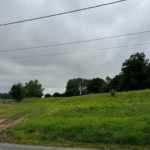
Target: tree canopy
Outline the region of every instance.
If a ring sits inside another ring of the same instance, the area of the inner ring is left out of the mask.
[[[87,79],[78,78],[76,79],[71,79],[67,82],[66,91],[64,95],[67,96],[74,96],[83,95],[88,93],[87,88],[87,87],[89,80]]]
[[[150,65],[149,60],[145,58],[145,54],[143,53],[136,53],[132,55],[131,55],[129,59],[125,60],[125,62],[123,62],[121,72],[120,74],[115,76],[111,81],[110,83],[110,87],[116,89],[118,91],[125,91],[136,90],[140,90],[148,88],[150,88]]]
[[[45,94],[44,98],[47,98],[52,96],[48,93],[46,94]]]
[[[149,59],[146,59],[144,53],[135,53],[130,56],[130,58],[125,60],[122,65],[121,72],[117,75],[111,79],[108,75],[105,80],[101,79],[102,78],[86,79],[80,78],[68,80],[65,93],[61,94],[57,92],[53,93],[53,97],[67,97],[74,96],[83,95],[91,93],[105,93],[109,92],[113,89],[116,91],[127,91],[136,90],[149,89],[150,87],[150,63]],[[10,92],[9,92],[12,97],[19,100],[23,98],[24,94],[27,97],[42,97],[43,95],[43,90],[44,90],[38,80],[32,80],[27,83],[25,83],[25,87],[21,84],[22,83],[14,84],[11,88]],[[45,94],[45,98],[52,96],[49,94]],[[0,99],[2,96],[2,94],[0,94]],[[7,95],[8,98],[10,96],[8,95]],[[4,93],[3,96],[4,98]],[[5,96],[6,97],[6,93]]]
[[[26,95],[26,96],[30,98],[35,97],[39,97],[40,99],[43,95],[43,92],[44,88],[42,88],[42,86],[39,82],[38,80],[33,80],[35,81],[32,80],[27,83],[25,83]]]
[[[10,99],[10,94],[8,93],[0,93],[0,99]]]
[[[102,89],[102,87],[105,82],[103,79],[97,78],[95,78],[91,80],[88,82],[88,87],[87,88],[90,93],[101,93]]]
[[[21,101],[25,96],[25,89],[22,83],[17,83],[19,84],[14,84],[11,88],[9,92],[10,96],[11,94],[12,99],[16,100],[17,101]]]
[[[53,94],[53,97],[61,97],[62,95],[60,93],[56,92]]]

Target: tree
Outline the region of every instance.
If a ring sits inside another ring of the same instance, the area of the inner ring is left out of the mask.
[[[113,89],[115,89],[117,91],[123,91],[125,87],[123,86],[126,86],[127,84],[126,82],[126,85],[124,83],[124,81],[123,74],[119,73],[121,74],[117,75],[113,78],[111,80],[109,84],[109,91]]]
[[[88,93],[87,88],[88,82],[89,80],[88,79],[78,78],[76,79],[72,79],[73,81],[77,83],[79,90],[80,94],[83,95],[87,93]]]
[[[110,92],[110,84],[112,80],[109,76],[107,76],[104,83],[102,85],[101,91],[102,93],[106,93]]]
[[[64,92],[63,94],[62,92],[61,97],[66,97]]]
[[[86,88],[85,90],[82,90],[81,95],[85,95],[89,94],[89,92]]]
[[[78,83],[74,80],[69,80],[67,83],[66,89],[65,96],[69,97],[72,96],[76,96],[80,95],[79,87]]]
[[[109,84],[106,82],[105,81],[102,85],[101,89],[101,93],[108,93],[110,91],[109,88]]]
[[[109,87],[109,89],[115,89],[117,91],[127,91],[136,90],[140,90],[148,88],[150,88],[150,65],[149,60],[145,58],[145,54],[143,53],[136,53],[132,55],[131,55],[129,59],[125,60],[125,62],[123,62],[121,72],[120,74],[115,76],[114,78],[110,80]]]
[[[8,99],[10,99],[10,97],[9,93],[0,93],[0,99],[3,99],[3,103],[5,104],[5,100]]]
[[[65,97],[69,97],[76,96],[75,93],[74,89],[69,89],[71,90],[66,90],[65,94],[64,92]]]
[[[0,93],[0,98],[3,99],[10,99],[10,97],[9,93]]]
[[[88,92],[87,88],[88,82],[90,80],[86,79],[78,78],[76,79],[71,79],[67,82],[66,91],[64,95],[67,96],[75,96],[88,94]]]
[[[15,99],[17,101],[21,101],[25,96],[25,89],[23,85],[21,84],[23,83],[17,83],[19,84],[14,84],[11,88],[9,92],[10,96],[11,94],[12,99]]]
[[[44,98],[47,98],[52,96],[48,93],[46,94],[45,94]]]
[[[32,80],[27,83],[25,83],[26,95],[28,97],[32,98],[33,97],[37,97],[41,98],[43,96],[43,92],[44,88],[43,89],[41,84],[40,84],[38,80],[34,80],[33,82]]]
[[[149,87],[150,83],[150,75],[149,77],[150,69],[150,65],[149,60],[145,58],[145,54],[143,52],[141,53],[136,53],[132,55],[131,55],[129,59],[125,60],[122,65],[122,82],[124,89],[124,90],[128,91],[129,90],[136,90],[145,89]]]
[[[88,89],[90,93],[100,93],[102,91],[102,87],[105,82],[103,79],[97,78],[95,78],[91,80],[88,82]]]
[[[108,83],[109,84],[110,83],[112,79],[108,76],[107,76],[105,80],[107,84]]]
[[[56,92],[53,94],[53,97],[61,97],[62,95],[60,93]]]

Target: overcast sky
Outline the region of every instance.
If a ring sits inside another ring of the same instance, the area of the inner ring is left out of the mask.
[[[150,30],[150,21],[149,17],[150,11],[150,0],[126,0],[128,1],[116,4],[64,15],[43,19],[17,24],[0,27],[0,51],[3,50],[45,45],[64,43],[103,37],[130,33]],[[143,46],[139,47],[135,47],[115,49],[82,53],[69,54],[65,55],[18,59],[0,59],[0,93],[7,92],[9,91],[11,86],[15,83],[22,82],[23,84],[31,80],[38,79],[45,89],[44,93],[48,93],[52,94],[56,92],[64,93],[66,84],[69,79],[78,78],[78,77],[83,78],[90,79],[99,77],[104,79],[108,76],[113,77],[121,71],[122,62],[130,57],[131,54],[138,52],[143,52],[146,54],[146,58],[150,58],[149,46]],[[82,8],[112,2],[117,0],[31,0],[0,0],[0,24],[49,15]],[[88,50],[103,48],[126,45],[144,43],[150,42],[150,33],[118,38],[104,40],[78,44],[55,47],[43,48],[29,50],[6,52],[0,54],[0,58],[31,55],[40,55],[45,54],[66,52]]]

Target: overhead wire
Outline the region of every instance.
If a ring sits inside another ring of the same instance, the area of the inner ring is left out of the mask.
[[[109,39],[122,37],[127,36],[129,36],[141,34],[150,33],[150,31],[145,31],[141,32],[131,33],[126,34],[118,35],[107,37],[92,39],[80,41],[71,42],[58,44],[47,45],[32,47],[21,48],[15,49],[1,50],[0,51],[0,52],[4,52],[15,51],[23,50],[34,49],[43,48],[52,47],[61,46],[75,44],[83,43],[88,42],[96,41],[100,40],[104,40]]]
[[[90,50],[76,51],[71,52],[57,53],[46,54],[40,55],[35,55],[21,56],[14,57],[0,58],[1,59],[19,59],[33,57],[31,58],[36,57],[41,57],[50,56],[59,55],[63,55],[77,53],[91,52],[96,51],[104,50],[117,49],[121,48],[134,47],[142,46],[146,45],[150,45],[150,43],[143,43],[139,44],[127,45],[122,46],[112,47],[106,48],[96,49]]]
[[[51,17],[62,15],[72,13],[82,11],[95,8],[105,6],[114,4],[126,1],[128,0],[119,0],[121,1],[117,1],[109,3],[98,5],[90,7],[88,7],[81,9],[71,11],[55,14],[46,16],[34,18],[30,19],[24,20],[13,22],[2,24],[0,24],[0,26],[4,26],[14,24],[25,22],[27,22],[35,20],[42,19],[46,18]]]

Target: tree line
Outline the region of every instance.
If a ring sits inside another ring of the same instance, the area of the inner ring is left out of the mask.
[[[68,97],[75,96],[84,95],[92,93],[107,93],[111,91],[112,89],[118,92],[127,91],[137,90],[150,89],[150,60],[145,58],[145,54],[143,52],[141,53],[135,53],[131,55],[129,59],[125,60],[122,64],[121,72],[113,78],[110,78],[108,75],[105,80],[100,78],[89,79],[85,79],[81,78],[73,79],[68,80],[66,87],[66,91],[64,93],[60,93],[56,92],[52,95],[48,93],[44,95],[45,98],[50,97]],[[40,99],[43,95],[43,91],[44,89],[37,79],[33,81],[32,80],[30,81],[24,85],[22,83],[14,84],[11,88],[9,94],[12,98],[17,100],[18,101],[19,101],[24,98],[40,97]]]
[[[43,95],[44,88],[42,88],[42,84],[40,84],[38,80],[32,80],[28,82],[24,85],[21,83],[16,84],[12,85],[12,87],[10,89],[9,93],[11,96],[11,98],[17,100],[15,101],[20,101],[25,98],[30,98],[37,97],[41,98]]]
[[[10,94],[8,93],[0,93],[0,99],[10,99]]]
[[[67,82],[66,89],[65,93],[61,94],[57,93],[54,93],[53,97],[60,97],[60,96],[64,97],[75,96],[83,95],[93,93],[107,93],[111,91],[112,89],[118,92],[129,91],[137,90],[150,89],[150,60],[145,58],[145,54],[143,52],[141,53],[135,53],[131,55],[129,59],[125,60],[122,64],[121,72],[113,78],[110,78],[108,75],[105,80],[101,79],[102,78],[86,79],[79,78],[75,79],[71,79]],[[46,94],[45,97],[48,97],[49,94]]]

